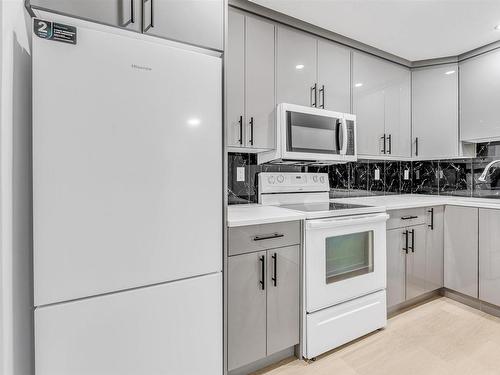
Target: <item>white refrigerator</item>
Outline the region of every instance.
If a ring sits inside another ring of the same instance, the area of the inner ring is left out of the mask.
[[[222,145],[221,58],[130,32],[115,33],[84,26],[76,26],[76,44],[33,35],[33,160],[35,359],[36,375],[222,375],[222,214],[223,210]]]

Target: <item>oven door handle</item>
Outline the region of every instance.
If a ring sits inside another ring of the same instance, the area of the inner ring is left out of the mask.
[[[380,222],[385,222],[389,217],[389,215],[385,213],[379,213],[381,214],[364,215],[345,217],[326,219],[313,220],[307,221],[306,228],[309,229],[321,229],[332,228],[355,225],[359,225]]]

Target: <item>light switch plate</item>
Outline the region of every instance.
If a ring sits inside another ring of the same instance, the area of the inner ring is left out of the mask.
[[[377,167],[374,171],[374,180],[378,181],[379,179],[380,181],[380,169],[378,168]]]
[[[244,182],[245,180],[245,168],[243,167],[237,167],[236,171],[237,173],[237,182]]]
[[[409,176],[410,172],[409,169],[405,169],[404,172],[404,180],[409,180]]]

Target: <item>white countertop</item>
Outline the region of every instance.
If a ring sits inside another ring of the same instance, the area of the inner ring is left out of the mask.
[[[290,210],[274,206],[266,206],[258,204],[246,204],[244,205],[231,205],[228,207],[227,220],[227,225],[230,227],[236,227],[240,226],[261,224],[281,222],[305,219],[305,215],[297,211]]]
[[[366,197],[341,198],[335,199],[332,200],[335,201],[346,203],[375,206],[384,206],[388,210],[424,207],[446,205],[453,205],[470,207],[487,208],[500,209],[500,199],[463,197],[455,196],[421,195],[422,194],[404,194],[402,195],[370,196]]]

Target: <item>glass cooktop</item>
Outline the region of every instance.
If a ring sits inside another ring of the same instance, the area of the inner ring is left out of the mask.
[[[305,203],[295,204],[281,205],[280,207],[298,211],[307,212],[313,212],[332,211],[349,209],[364,208],[370,206],[362,205],[351,204],[332,202],[317,202],[315,203]]]

